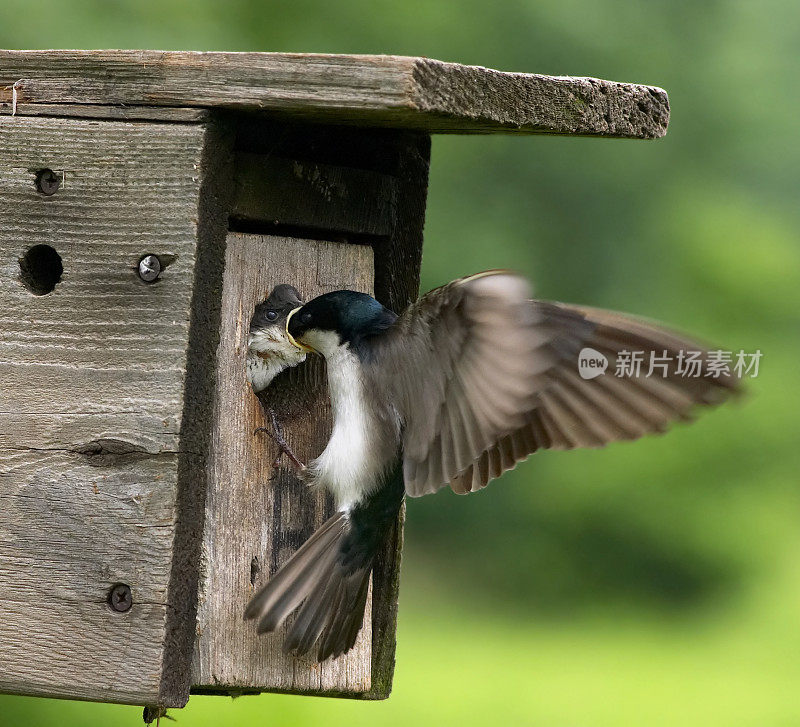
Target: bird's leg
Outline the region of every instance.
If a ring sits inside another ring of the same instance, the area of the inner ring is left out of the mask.
[[[279,449],[279,453],[273,463],[273,469],[278,466],[281,458],[285,454],[296,468],[302,473],[306,470],[306,466],[299,459],[294,453],[284,437],[280,426],[273,410],[270,408],[268,409],[271,425],[271,429],[267,427],[257,427],[253,434],[264,432],[276,443]]]

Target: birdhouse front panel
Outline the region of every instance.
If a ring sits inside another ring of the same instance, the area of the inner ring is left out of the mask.
[[[276,450],[268,434],[256,430],[272,424],[245,378],[248,326],[253,308],[277,285],[290,279],[305,299],[342,287],[372,293],[374,289],[374,260],[371,246],[235,232],[228,234],[216,379],[212,447],[208,470],[207,498],[193,683],[195,690],[209,692],[283,691],[361,697],[372,688],[372,593],[367,603],[364,626],[352,651],[319,664],[308,658],[298,658],[281,652],[286,630],[271,634],[258,634],[252,623],[243,620],[243,607],[270,575],[289,559],[303,541],[332,514],[332,503],[324,492],[308,487],[285,462],[275,461]],[[331,415],[321,359],[315,356],[282,376],[269,390],[266,403],[301,458],[309,459],[320,452],[331,432]]]
[[[0,691],[137,703],[173,702],[169,675],[165,675],[165,648],[174,638],[171,622],[181,607],[171,585],[179,487],[192,455],[182,443],[189,335],[196,262],[202,155],[207,128],[194,124],[0,116],[0,409]]]

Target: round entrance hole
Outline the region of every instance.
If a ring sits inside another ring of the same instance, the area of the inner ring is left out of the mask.
[[[23,257],[19,259],[20,271],[20,280],[27,290],[36,295],[45,295],[53,291],[56,285],[60,281],[63,271],[63,267],[61,258],[55,249],[48,245],[40,244],[29,248]]]

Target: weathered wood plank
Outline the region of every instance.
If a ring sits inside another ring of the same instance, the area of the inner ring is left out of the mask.
[[[390,176],[369,170],[280,157],[240,152],[236,155],[235,172],[235,192],[231,215],[239,220],[270,222],[275,224],[299,226],[335,232],[387,236],[392,228],[396,180]]]
[[[0,691],[124,702],[182,704],[189,691],[164,672],[167,646],[176,639],[190,604],[176,591],[173,574],[178,498],[186,488],[202,437],[187,434],[183,418],[202,409],[193,391],[185,395],[193,295],[198,277],[198,236],[211,237],[211,223],[198,213],[211,167],[204,155],[209,130],[199,125],[118,122],[34,117],[0,117],[0,378],[0,678]],[[64,272],[50,295],[35,296],[21,284],[19,260],[33,244],[51,245],[61,257]],[[170,262],[157,282],[147,286],[136,276],[136,262],[144,253],[157,253]],[[116,582],[132,587],[133,607],[126,613],[114,613],[106,604],[108,589]],[[35,175],[42,168],[56,169],[65,181],[52,197],[36,192]]]
[[[213,438],[206,503],[206,515],[194,675],[195,691],[231,693],[260,690],[323,693],[356,696],[369,690],[371,682],[371,607],[367,607],[366,624],[353,651],[317,666],[282,654],[283,632],[258,637],[252,623],[243,621],[243,609],[259,585],[295,552],[297,548],[330,513],[330,505],[323,493],[312,492],[298,480],[293,471],[270,466],[276,453],[268,438],[253,435],[255,428],[266,424],[261,406],[245,379],[246,339],[253,308],[276,283],[292,282],[306,299],[341,286],[372,293],[373,267],[372,250],[368,247],[329,242],[231,233],[228,238],[224,279]],[[286,437],[299,457],[308,459],[320,453],[330,433],[330,414],[328,398],[319,376],[310,376],[317,381],[316,393],[297,392],[308,404],[289,415],[284,410],[276,413],[284,420]]]
[[[184,381],[180,448],[177,476],[176,520],[173,544],[173,557],[168,592],[168,616],[164,647],[160,706],[183,705],[188,699],[192,682],[192,665],[196,635],[197,603],[205,512],[205,489],[211,446],[221,314],[221,296],[233,174],[234,128],[215,114],[206,128],[199,169],[201,185],[199,190],[193,292],[190,310],[186,377]]]
[[[375,195],[372,208],[360,210],[365,215],[386,214],[390,222],[387,234],[357,238],[374,249],[375,277],[375,296],[398,312],[416,298],[418,290],[431,137],[419,133],[379,129],[370,130],[295,124],[266,123],[248,115],[237,115],[237,158],[245,154],[296,160],[311,168],[320,165],[349,174],[348,169],[361,174],[368,172],[391,181],[391,194]],[[395,638],[402,532],[402,516],[374,570],[372,601],[372,687],[362,697],[380,699],[390,694],[394,665]],[[269,393],[279,402],[293,401],[292,410],[314,405],[302,396],[303,390],[295,390],[292,376],[283,385],[276,382]],[[348,287],[348,278],[336,274],[336,265],[330,264],[325,282],[329,288]],[[308,228],[310,219],[307,208],[298,207],[298,225]],[[366,226],[355,218],[353,230],[365,232]],[[317,217],[318,224],[325,224],[325,217]]]
[[[19,103],[45,103],[222,107],[262,111],[323,122],[410,128],[430,132],[480,133],[501,132],[546,133],[641,138],[655,138],[665,135],[670,110],[666,92],[659,88],[592,79],[503,72],[416,57],[269,53],[215,53],[136,51],[1,51],[0,56],[0,101],[11,102],[14,89]]]
[[[106,632],[92,630],[86,626],[110,619],[108,605],[103,601],[73,603],[59,599],[55,591],[48,600],[25,598],[23,602],[0,598],[0,621],[18,625],[3,634],[3,691],[10,693],[105,701],[120,701],[141,704],[152,698],[152,692],[146,683],[157,681],[161,668],[154,669],[163,651],[159,636],[163,634],[164,606],[146,602],[136,603],[133,610],[125,614],[115,614],[114,628],[116,639],[113,649],[109,648]],[[58,626],[58,634],[30,630],[30,624],[50,622]],[[127,682],[139,664],[135,681],[123,695],[110,686]],[[81,648],[76,650],[69,634],[82,634]],[[66,673],[74,676],[71,680],[56,678]],[[39,655],[33,660],[31,654]]]
[[[161,122],[198,123],[208,121],[210,114],[208,110],[201,108],[167,107],[163,106],[131,106],[88,104],[52,104],[18,103],[15,109],[12,102],[2,102],[0,106],[0,115],[71,117],[129,121],[148,120]]]

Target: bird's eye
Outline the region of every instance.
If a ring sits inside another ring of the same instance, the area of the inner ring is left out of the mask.
[[[306,325],[310,323],[312,319],[312,315],[308,312],[305,312],[301,314],[300,319],[301,322]]]
[[[268,320],[272,321],[276,320],[278,316],[278,312],[274,310],[269,310],[266,312],[266,316]]]

